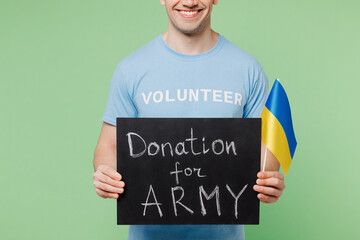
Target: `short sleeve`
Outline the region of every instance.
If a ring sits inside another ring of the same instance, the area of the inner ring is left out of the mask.
[[[244,118],[259,118],[262,112],[266,102],[268,96],[268,92],[269,86],[268,79],[264,72],[262,68],[261,68],[259,72],[255,78],[256,79],[250,91],[250,94],[246,104],[244,108]]]
[[[136,117],[137,113],[136,108],[129,93],[127,81],[121,61],[117,66],[113,74],[110,84],[109,90],[109,94],[106,107],[105,112],[102,118],[103,121],[109,124],[116,126],[116,117]]]

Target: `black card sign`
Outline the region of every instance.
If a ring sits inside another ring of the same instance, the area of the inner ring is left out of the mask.
[[[124,193],[120,195],[117,201],[117,223],[126,225],[167,224],[259,224],[259,202],[257,198],[257,194],[253,189],[257,179],[256,175],[260,169],[261,129],[261,119],[223,118],[117,118],[117,167],[122,176],[126,186]]]

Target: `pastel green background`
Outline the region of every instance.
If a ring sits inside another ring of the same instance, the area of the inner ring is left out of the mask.
[[[128,226],[116,226],[116,200],[104,200],[96,195],[92,183],[92,169],[93,152],[100,132],[101,118],[105,108],[111,76],[119,61],[166,30],[167,18],[165,10],[157,0],[107,0],[103,1],[87,0],[76,0],[0,1],[0,114],[0,162],[0,239],[126,239]],[[358,227],[360,212],[359,202],[360,196],[358,184],[360,163],[358,147],[360,133],[358,104],[360,53],[360,0],[281,0],[277,1],[259,0],[246,1],[232,0],[221,1],[214,8],[212,19],[214,30],[220,33],[259,60],[272,84],[276,76],[280,79],[290,99],[298,147],[286,181],[286,189],[279,202],[269,205],[261,204],[260,226],[246,226],[247,239],[360,239]]]

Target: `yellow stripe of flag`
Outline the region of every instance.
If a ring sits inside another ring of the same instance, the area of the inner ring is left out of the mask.
[[[265,145],[276,157],[281,165],[286,176],[292,160],[290,152],[287,138],[285,132],[283,128],[275,116],[265,107],[261,115],[263,123],[262,130],[262,140]]]

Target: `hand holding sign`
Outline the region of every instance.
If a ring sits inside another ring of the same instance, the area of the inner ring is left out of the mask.
[[[253,189],[258,192],[259,192],[258,197],[262,203],[273,203],[277,201],[282,194],[283,190],[285,189],[284,178],[283,174],[280,173],[276,171],[266,171],[264,172],[260,172],[257,174],[258,178],[256,182],[257,184],[258,185],[254,185]]]
[[[122,194],[124,191],[125,182],[121,181],[122,177],[118,172],[110,167],[105,165],[100,165],[97,169],[95,173],[93,174],[95,190],[97,194],[103,198],[113,198],[117,199],[119,197],[118,193]]]

